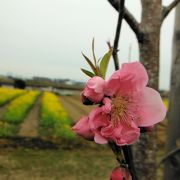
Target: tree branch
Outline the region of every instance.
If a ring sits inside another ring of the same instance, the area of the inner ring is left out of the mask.
[[[165,161],[169,159],[177,154],[180,154],[180,148],[177,148],[171,151],[161,160],[160,164],[165,162]]]
[[[180,2],[180,0],[175,0],[171,2],[168,6],[164,6],[163,8],[162,15],[162,21],[166,18],[173,8],[177,6],[176,5]]]
[[[141,30],[139,26],[139,24],[135,18],[129,11],[126,7],[124,10],[124,18],[129,25],[135,33],[137,37],[142,34]],[[119,11],[120,1],[122,0],[108,0],[109,3],[118,11]]]
[[[115,68],[115,70],[118,70],[119,68],[119,61],[117,51],[118,53],[118,47],[120,35],[122,22],[124,15],[124,8],[125,0],[121,0],[121,2],[119,8],[119,13],[117,25],[115,37],[114,41],[113,52],[113,56]]]

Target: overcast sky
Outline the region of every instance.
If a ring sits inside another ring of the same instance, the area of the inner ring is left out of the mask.
[[[91,56],[91,44],[93,36],[96,42],[95,46],[97,56],[101,57],[107,50],[106,40],[113,42],[118,14],[109,4],[106,0],[20,0],[0,0],[0,74],[9,75],[15,75],[22,77],[43,76],[53,78],[71,78],[71,79],[84,81],[87,79],[80,70],[80,67],[87,68],[87,65],[82,57],[81,52],[83,51],[86,55]],[[169,84],[171,57],[171,49],[174,19],[174,12],[173,10],[164,23],[161,32],[161,59],[160,82],[160,89],[168,89]],[[138,60],[138,51],[137,42],[135,36],[127,24],[124,21],[122,28],[122,32],[120,42],[120,50],[119,55],[121,63],[128,61],[129,48],[131,45],[131,56],[130,61],[134,61]],[[139,0],[126,0],[126,5],[139,21],[140,20],[141,8]],[[108,73],[110,75],[113,71],[113,63],[111,62]],[[172,0],[164,0],[163,4],[169,4]]]

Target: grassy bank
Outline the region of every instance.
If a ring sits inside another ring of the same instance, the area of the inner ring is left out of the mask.
[[[116,162],[110,149],[102,147],[98,147],[94,146],[94,148],[81,148],[68,150],[63,149],[53,150],[37,150],[21,148],[15,149],[0,149],[0,159],[1,163],[0,168],[0,180],[6,180],[8,179],[13,180],[17,180],[21,179],[26,180],[78,180],[108,180],[110,171],[116,166]]]

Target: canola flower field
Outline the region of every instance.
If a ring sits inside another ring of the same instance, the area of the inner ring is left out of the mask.
[[[1,87],[0,90],[0,106],[1,104],[0,111],[0,138],[13,137],[19,136],[18,133],[23,126],[21,125],[30,119],[27,118],[31,110],[33,111],[35,105],[38,100],[40,101],[40,106],[38,114],[38,118],[36,119],[38,126],[36,130],[38,131],[38,137],[54,138],[67,139],[73,139],[75,136],[71,129],[72,121],[65,110],[60,101],[59,96],[51,92],[42,92],[35,90],[21,90]],[[32,123],[26,122],[30,124]]]
[[[42,99],[41,112],[41,126],[45,128],[47,130],[43,132],[46,132],[51,131],[52,136],[56,138],[59,137],[67,139],[71,139],[74,138],[74,134],[71,130],[71,126],[72,122],[64,108],[60,102],[59,97],[53,93],[49,92],[45,92]]]
[[[17,124],[21,123],[25,117],[28,111],[30,110],[37,98],[40,93],[41,92],[35,91],[31,91],[19,97],[12,101],[11,102],[8,107],[7,110],[3,116],[3,120],[10,123]]]
[[[23,94],[25,91],[26,90],[20,90],[18,89],[14,90],[16,89],[4,88],[0,88],[0,106],[1,106],[12,100],[14,98],[18,96],[19,95]]]
[[[65,140],[63,139],[71,140],[76,137],[74,133],[71,129],[73,122],[66,110],[61,102],[62,98],[52,92],[41,92],[37,90],[22,90],[2,87],[0,89],[0,138],[12,137],[16,137],[20,136],[19,133],[22,129],[24,123],[29,124],[25,127],[33,125],[30,121],[36,122],[37,126],[35,127],[38,135],[37,136],[38,138],[54,140]],[[32,115],[32,113],[37,112],[36,119],[28,118],[30,115],[30,111]],[[164,98],[163,101],[168,109],[169,104],[168,99]],[[74,104],[70,103],[71,107],[74,112],[78,111],[78,106],[77,106],[75,110]],[[34,108],[37,108],[38,105],[38,112],[34,111]],[[83,113],[80,107],[79,112]],[[76,100],[80,103],[78,99]],[[33,126],[30,128],[34,128]],[[67,111],[70,113],[72,112]],[[72,117],[73,111],[71,116]]]

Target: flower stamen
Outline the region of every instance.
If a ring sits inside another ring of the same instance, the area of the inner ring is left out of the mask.
[[[111,120],[113,125],[113,127],[117,127],[118,126],[120,122],[125,123],[129,125],[127,115],[127,109],[129,102],[128,98],[127,97],[119,96],[117,97],[112,98],[112,108],[111,112],[112,112],[111,116]]]

